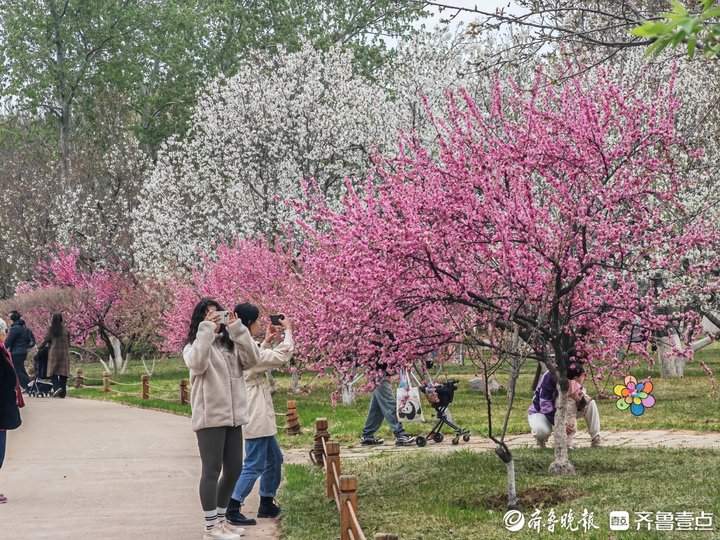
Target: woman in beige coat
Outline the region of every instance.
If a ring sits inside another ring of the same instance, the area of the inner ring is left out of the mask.
[[[260,359],[257,365],[245,372],[245,377],[248,393],[250,420],[244,430],[245,440],[245,459],[241,475],[238,479],[228,507],[227,521],[235,525],[255,525],[255,520],[244,517],[240,510],[245,499],[251,492],[256,481],[260,477],[260,504],[257,514],[258,518],[273,518],[279,516],[280,510],[274,499],[281,480],[281,469],[283,458],[276,436],[277,430],[275,413],[267,373],[273,369],[284,366],[291,359],[294,346],[290,322],[287,318],[281,318],[281,327],[268,326],[263,343],[258,349]],[[235,309],[236,314],[254,336],[262,332],[259,316],[259,309],[251,304],[239,304]],[[281,342],[273,347],[273,343],[284,331],[284,336]]]
[[[226,510],[231,493],[242,468],[243,444],[242,428],[249,420],[244,371],[256,365],[259,359],[259,354],[248,329],[232,313],[224,312],[216,301],[204,298],[194,308],[186,345],[183,351],[183,358],[190,371],[192,418],[192,428],[196,432],[202,465],[200,488],[200,497],[205,516],[205,527],[204,540],[238,540],[243,531],[225,522]]]
[[[62,314],[56,313],[52,316],[50,328],[39,349],[49,345],[47,368],[46,372],[48,377],[52,379],[53,385],[53,397],[65,398],[67,391],[67,382],[69,371],[69,358],[70,336],[64,324]]]

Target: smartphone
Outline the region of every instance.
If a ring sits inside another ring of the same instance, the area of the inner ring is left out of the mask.
[[[283,314],[279,314],[275,315],[270,315],[270,320],[272,325],[275,326],[279,326],[281,325],[281,321],[285,318]]]
[[[216,311],[216,315],[217,314],[219,318],[218,320],[218,324],[227,325],[229,321],[229,312],[227,311]]]

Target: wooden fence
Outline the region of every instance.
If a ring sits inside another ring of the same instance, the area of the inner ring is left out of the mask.
[[[74,384],[76,389],[89,388],[102,389],[103,392],[124,395],[138,396],[143,400],[148,400],[152,398],[167,400],[169,398],[173,401],[177,400],[180,404],[184,405],[189,403],[189,383],[187,379],[180,380],[178,384],[178,390],[177,394],[171,393],[168,389],[155,386],[151,384],[151,378],[146,374],[142,374],[140,382],[136,383],[122,383],[112,379],[112,374],[108,372],[103,373],[102,379],[92,379],[85,377],[82,368],[77,368]],[[112,388],[115,385],[126,388],[133,391],[119,391]],[[86,384],[93,381],[103,383],[100,385]]]
[[[341,475],[340,446],[338,442],[330,440],[327,418],[318,418],[316,422],[316,427],[314,439],[314,446],[310,453],[311,462],[324,468],[325,478],[325,493],[327,498],[334,501],[340,516],[340,540],[368,540],[358,521],[357,477],[353,475]],[[377,533],[374,538],[378,540],[399,540],[397,535],[382,533]]]

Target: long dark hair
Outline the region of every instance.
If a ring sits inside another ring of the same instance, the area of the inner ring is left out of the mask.
[[[54,313],[51,320],[50,331],[50,336],[55,338],[59,338],[63,336],[65,332],[65,326],[64,326],[62,314],[58,313]]]
[[[224,311],[223,307],[215,300],[208,298],[202,298],[195,307],[192,313],[186,344],[190,344],[195,341],[200,323],[204,321],[209,307],[214,307],[218,311]],[[229,349],[232,349],[233,345],[226,328],[223,324],[221,332],[222,337],[221,341],[223,345]]]

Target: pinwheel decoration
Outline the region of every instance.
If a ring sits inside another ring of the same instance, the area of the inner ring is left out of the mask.
[[[646,409],[654,406],[656,402],[655,398],[652,394],[653,388],[652,382],[648,379],[638,382],[634,376],[629,375],[625,377],[624,384],[615,385],[614,390],[614,394],[619,398],[616,403],[617,408],[623,411],[629,409],[632,415],[637,416],[643,415]]]

